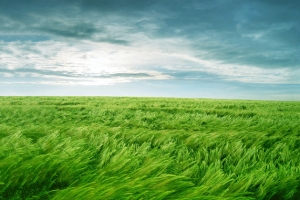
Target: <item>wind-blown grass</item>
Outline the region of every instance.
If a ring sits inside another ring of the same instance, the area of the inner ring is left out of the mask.
[[[0,199],[203,199],[300,199],[300,102],[245,101],[192,99],[81,97],[0,97]]]

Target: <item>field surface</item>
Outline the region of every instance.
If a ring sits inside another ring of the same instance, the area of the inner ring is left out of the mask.
[[[248,101],[193,99],[145,98],[90,97],[0,97],[0,199],[70,199],[74,200],[91,199],[216,199],[224,200],[237,199],[300,199],[300,102]]]

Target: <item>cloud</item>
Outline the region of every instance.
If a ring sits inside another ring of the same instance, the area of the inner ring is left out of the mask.
[[[100,31],[100,30],[96,28],[93,24],[82,23],[78,23],[74,25],[70,24],[65,24],[62,22],[53,22],[53,23],[45,25],[41,28],[38,30],[41,30],[43,32],[52,34],[64,37],[69,37],[82,39],[89,38],[93,37],[94,34]]]
[[[0,73],[6,73],[13,74],[15,79],[21,76],[19,75],[30,77],[42,77],[48,80],[47,83],[65,79],[72,79],[73,82],[78,80],[78,84],[82,84],[83,80],[89,81],[95,84],[103,84],[95,79],[110,79],[112,84],[115,79],[116,83],[121,81],[125,82],[129,82],[137,80],[167,80],[171,79],[182,80],[205,80],[210,82],[221,81],[236,81],[248,83],[299,83],[298,74],[287,68],[280,69],[263,69],[253,66],[234,64],[226,64],[222,62],[202,59],[188,55],[190,52],[187,49],[181,48],[187,55],[181,54],[173,50],[174,44],[179,42],[184,43],[181,39],[169,41],[165,39],[155,41],[150,46],[148,41],[145,42],[149,45],[135,46],[127,46],[117,47],[112,44],[101,45],[88,43],[76,43],[76,46],[67,43],[50,41],[36,42],[10,42],[5,44],[11,53],[1,54],[0,67]],[[161,46],[162,42],[164,45],[159,52],[157,49]],[[113,51],[106,51],[113,48]]]
[[[104,51],[113,44],[102,45],[102,50],[96,46],[88,43],[79,43],[74,46],[67,43],[59,42],[50,41],[35,42],[29,41],[1,42],[10,51],[0,53],[0,71],[1,83],[7,82],[16,83],[21,83],[25,82],[39,84],[49,84],[86,85],[117,84],[115,83],[130,82],[140,80],[163,80],[170,79],[170,76],[157,71],[146,69],[132,68],[125,66],[130,64],[114,58],[121,58],[124,50],[118,53]],[[123,47],[127,49],[130,47]]]
[[[272,84],[276,83],[287,84],[299,84],[300,75],[297,70],[300,65],[299,51],[300,43],[300,15],[298,11],[299,1],[240,1],[236,0],[220,1],[215,0],[193,1],[168,0],[162,1],[156,0],[152,1],[118,0],[114,1],[104,0],[95,1],[87,0],[36,1],[32,0],[24,1],[18,0],[14,1],[2,0],[0,11],[0,73],[5,74],[6,79],[16,81],[22,77],[44,83],[75,83],[78,79],[78,84],[82,84],[90,78],[94,84],[102,84],[98,79],[122,82],[130,82],[136,80],[197,80]]]
[[[0,35],[0,41],[7,42],[24,41],[28,41],[37,42],[49,40],[50,38],[46,36],[42,35]]]

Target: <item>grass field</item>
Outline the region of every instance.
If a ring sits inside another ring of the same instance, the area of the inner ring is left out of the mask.
[[[110,199],[240,199],[300,199],[300,102],[249,101],[190,99],[88,97],[0,97],[0,199]]]

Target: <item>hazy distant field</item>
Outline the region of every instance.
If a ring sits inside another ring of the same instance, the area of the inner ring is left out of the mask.
[[[190,99],[142,98],[74,97],[0,97],[0,199],[170,199],[300,199],[300,102],[243,101]]]

